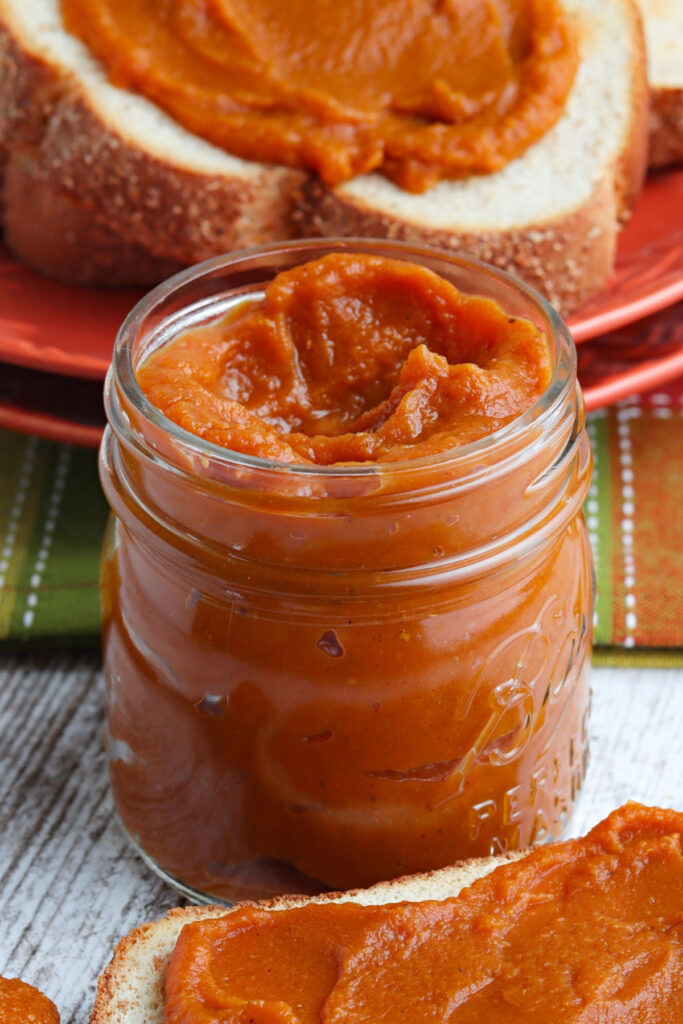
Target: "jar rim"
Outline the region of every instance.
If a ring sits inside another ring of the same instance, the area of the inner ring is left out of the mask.
[[[427,244],[361,237],[328,238],[320,237],[270,243],[237,250],[202,261],[181,271],[160,283],[141,298],[126,316],[117,334],[112,361],[105,386],[108,423],[113,427],[112,391],[117,389],[143,421],[165,433],[187,453],[228,469],[248,469],[287,476],[326,478],[360,478],[374,476],[379,472],[398,475],[445,466],[454,462],[467,463],[494,449],[518,443],[528,429],[542,425],[575,386],[576,354],[573,340],[564,321],[548,301],[532,287],[506,271],[469,256]],[[284,462],[229,449],[191,433],[170,419],[150,401],[138,384],[134,356],[134,343],[147,318],[183,287],[240,265],[246,270],[265,255],[309,254],[310,260],[333,251],[385,256],[419,263],[420,257],[441,262],[475,274],[519,293],[543,320],[553,366],[547,387],[528,409],[505,426],[477,440],[428,455],[385,462],[332,463],[328,465]],[[117,427],[123,426],[119,415]]]

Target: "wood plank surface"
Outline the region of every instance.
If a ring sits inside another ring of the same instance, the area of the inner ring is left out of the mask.
[[[102,682],[97,655],[48,654],[0,656],[0,975],[21,977],[43,989],[60,1008],[63,1024],[87,1024],[97,977],[120,936],[143,921],[161,914],[183,901],[153,875],[130,848],[116,820],[108,790],[103,745]],[[580,834],[627,799],[683,809],[683,670],[613,669],[594,669],[591,727],[591,762],[584,790],[571,826],[571,834]]]

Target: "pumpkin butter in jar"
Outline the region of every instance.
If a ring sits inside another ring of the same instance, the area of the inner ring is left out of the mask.
[[[113,513],[103,558],[104,647],[111,783],[122,824],[150,864],[194,898],[231,899],[359,886],[561,836],[585,776],[593,591],[591,557],[581,510],[592,468],[572,342],[555,312],[531,290],[492,268],[429,248],[361,240],[291,243],[221,257],[178,275],[143,299],[122,327],[106,389],[109,425],[101,451],[102,479]]]

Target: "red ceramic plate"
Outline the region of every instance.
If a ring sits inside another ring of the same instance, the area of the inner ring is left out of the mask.
[[[649,317],[626,326],[579,346],[578,351],[578,372],[588,410],[608,405],[632,394],[644,392],[683,375],[683,301]]]
[[[582,344],[579,348],[579,374],[587,407],[594,409],[663,384],[683,374],[683,301],[648,318],[605,335],[598,340]],[[98,444],[104,424],[101,382],[58,375],[8,364],[0,364],[0,426],[36,434],[50,439],[94,447]]]
[[[60,374],[103,380],[110,361],[115,336],[121,322],[144,291],[135,289],[107,290],[64,285],[38,274],[16,259],[0,245],[0,361]]]
[[[111,291],[62,285],[39,276],[0,248],[0,361],[52,372],[102,380],[109,364],[114,338],[119,324],[142,292],[134,289]],[[655,312],[683,298],[683,170],[657,175],[649,180],[633,218],[621,235],[616,272],[609,287],[569,321],[575,340],[584,341]]]

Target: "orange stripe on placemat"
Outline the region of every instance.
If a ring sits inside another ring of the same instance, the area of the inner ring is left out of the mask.
[[[613,538],[612,571],[614,599],[613,642],[626,646],[651,647],[683,645],[683,595],[681,587],[681,560],[683,556],[683,521],[680,510],[683,493],[683,449],[681,445],[683,409],[683,382],[667,390],[633,398],[622,403],[610,416],[610,440],[613,505],[612,528]]]

